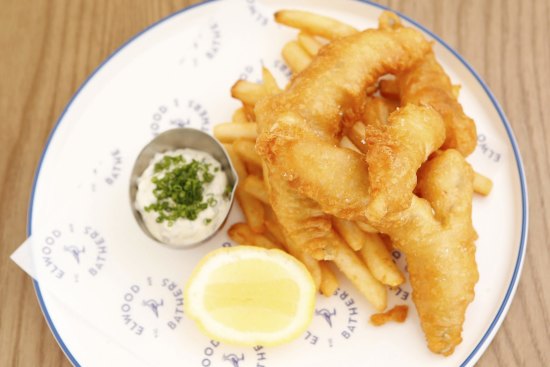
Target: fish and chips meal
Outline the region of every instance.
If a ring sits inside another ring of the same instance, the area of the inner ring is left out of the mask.
[[[335,19],[303,11],[281,10],[274,15],[278,23],[298,29],[298,36],[283,47],[282,56],[293,73],[289,84],[281,88],[268,69],[264,68],[262,84],[239,79],[233,86],[230,94],[243,103],[230,122],[217,125],[213,133],[224,145],[240,178],[236,196],[246,221],[232,225],[227,233],[238,244],[285,251],[303,264],[308,271],[317,290],[325,296],[332,296],[339,286],[336,271],[341,272],[378,312],[370,321],[377,326],[391,320],[404,322],[408,307],[400,305],[386,313],[388,288],[400,286],[407,279],[392,258],[392,250],[405,254],[414,303],[429,348],[432,352],[448,356],[462,340],[461,334],[467,307],[473,299],[478,273],[475,257],[477,235],[472,224],[472,201],[474,193],[489,195],[492,184],[489,179],[474,171],[465,158],[476,148],[476,125],[458,103],[459,86],[453,85],[436,58],[430,41],[418,30],[403,25],[396,14],[386,11],[380,15],[378,28],[360,31]]]

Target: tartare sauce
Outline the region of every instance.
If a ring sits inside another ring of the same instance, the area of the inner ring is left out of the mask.
[[[229,196],[231,191],[227,178],[219,162],[209,154],[201,151],[190,149],[179,149],[156,154],[149,165],[138,179],[135,206],[140,213],[146,226],[151,234],[160,242],[176,246],[183,246],[199,242],[211,235],[225,218],[230,206]]]

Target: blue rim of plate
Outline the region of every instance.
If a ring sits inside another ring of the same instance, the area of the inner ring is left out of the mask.
[[[519,250],[514,269],[513,275],[502,303],[496,315],[488,329],[465,360],[461,363],[461,367],[465,366],[476,357],[476,361],[482,355],[476,355],[481,348],[486,347],[485,343],[491,335],[498,324],[503,321],[518,284],[524,257],[526,244],[528,223],[528,199],[524,169],[518,146],[510,125],[501,107],[487,85],[465,59],[437,35],[407,16],[382,5],[373,2],[369,0],[354,0],[377,8],[394,12],[407,21],[430,36],[454,55],[468,70],[482,87],[491,101],[499,116],[504,126],[513,149],[520,180],[522,199],[522,225]],[[51,141],[70,106],[88,83],[110,60],[127,46],[146,32],[175,16],[202,5],[221,0],[207,0],[203,2],[192,5],[169,15],[152,24],[139,32],[123,44],[104,60],[88,77],[77,90],[59,117],[49,136],[41,156],[35,173],[27,217],[27,237],[32,234],[32,219],[35,191],[43,161]],[[59,334],[49,314],[43,298],[38,281],[33,281],[36,294],[42,311],[53,335],[66,356],[74,366],[81,366],[68,348]]]

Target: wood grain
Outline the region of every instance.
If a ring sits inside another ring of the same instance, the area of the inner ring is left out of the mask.
[[[27,207],[35,169],[51,128],[74,92],[99,63],[131,36],[153,22],[196,1],[67,0],[35,1],[0,0],[0,154],[0,366],[71,366],[51,335],[40,311],[30,279],[9,260],[9,256],[25,238]],[[391,7],[415,19],[440,36],[459,52],[481,75],[502,105],[513,127],[523,156],[530,194],[530,225],[528,249],[522,276],[515,299],[500,331],[477,366],[549,366],[550,362],[550,290],[546,282],[550,279],[550,191],[547,187],[550,176],[550,152],[547,144],[550,140],[550,47],[546,32],[550,19],[550,2],[546,0],[519,1],[481,0],[387,0],[380,3]]]

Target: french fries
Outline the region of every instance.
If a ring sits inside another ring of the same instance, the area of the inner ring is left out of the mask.
[[[241,107],[234,112],[232,116],[232,122],[241,123],[249,122],[245,111],[243,107]]]
[[[319,50],[322,46],[323,45],[319,42],[312,36],[304,32],[300,32],[298,35],[298,42],[309,55],[313,57],[317,54]]]
[[[402,284],[405,280],[404,276],[393,261],[392,256],[386,247],[383,241],[378,234],[361,232],[360,236],[362,237],[363,244],[362,248],[358,252],[360,256],[367,265],[374,277],[382,283],[394,287]]]
[[[232,122],[230,123],[222,123],[214,126],[213,131],[214,136],[222,143],[231,143],[238,139],[245,139],[255,141],[257,137],[257,123],[241,122]]]
[[[333,241],[334,251],[334,257],[333,261],[339,269],[352,283],[368,301],[372,304],[375,309],[380,311],[385,309],[387,305],[387,291],[385,286],[374,277],[365,264],[353,250],[352,250],[342,241]]]
[[[475,192],[484,196],[487,196],[491,192],[493,184],[491,180],[485,176],[477,172],[474,172],[474,179],[473,184],[474,192]]]
[[[247,175],[247,171],[243,161],[242,160],[237,154],[232,145],[228,144],[223,144],[223,145],[229,156],[231,160],[231,162],[237,174],[240,183],[241,182],[242,182],[246,179]]]
[[[364,241],[364,232],[353,222],[338,218],[334,217],[333,220],[333,225],[337,231],[340,235],[354,251],[359,251],[363,247]]]
[[[265,229],[264,224],[265,212],[262,203],[256,198],[244,191],[241,185],[246,179],[248,175],[245,165],[240,158],[231,145],[224,145],[224,146],[231,160],[239,179],[240,183],[236,191],[236,197],[239,204],[252,231],[258,233],[262,233]],[[234,125],[237,123],[231,123]]]
[[[299,29],[307,33],[325,38],[331,40],[337,38],[354,34],[358,32],[355,28],[350,26],[335,19],[304,11],[292,10],[282,10],[275,13],[275,18],[276,22],[295,28]]]
[[[283,47],[282,54],[283,58],[290,68],[293,73],[298,73],[304,69],[309,65],[312,60],[311,56],[302,48],[298,42],[294,41],[290,41]]]
[[[322,283],[323,276],[321,268],[319,262],[311,256],[303,251],[299,251],[295,246],[289,246],[288,252],[302,262],[306,268],[307,268],[311,275],[317,290],[320,291]]]
[[[330,263],[325,261],[320,261],[319,263],[321,271],[321,276],[320,291],[324,296],[329,297],[333,295],[336,291],[339,285],[338,279],[332,270],[331,271]]]
[[[391,254],[387,249],[378,234],[368,233],[363,231],[353,222],[337,218],[333,218],[333,223],[336,230],[353,250],[357,252],[366,264],[373,276],[382,283],[391,286],[396,286],[404,282],[404,277],[393,261]]]
[[[266,205],[270,205],[269,197],[262,179],[255,175],[250,175],[245,179],[243,183],[243,187],[244,191],[259,200]]]
[[[267,95],[266,89],[264,85],[254,83],[244,80],[238,80],[231,89],[231,96],[241,101],[245,104],[251,105],[255,105],[259,100]]]
[[[244,223],[236,223],[228,229],[228,234],[231,239],[236,242],[242,245],[256,246],[268,249],[274,249],[285,250],[283,246],[277,243],[272,241],[264,235],[260,234],[254,232],[248,224]]]
[[[262,72],[263,84],[267,94],[271,95],[279,93],[282,91],[271,72],[267,68],[263,67]]]
[[[254,197],[244,191],[239,187],[236,192],[237,199],[242,209],[248,223],[253,231],[257,233],[261,233],[265,230],[264,225],[264,208],[261,202]]]
[[[261,168],[261,160],[259,156],[255,150],[255,144],[252,140],[238,139],[233,142],[233,148],[239,155],[244,162],[253,164]]]
[[[370,233],[378,233],[378,230],[377,230],[369,224],[357,221],[355,223],[359,228],[365,232]]]

